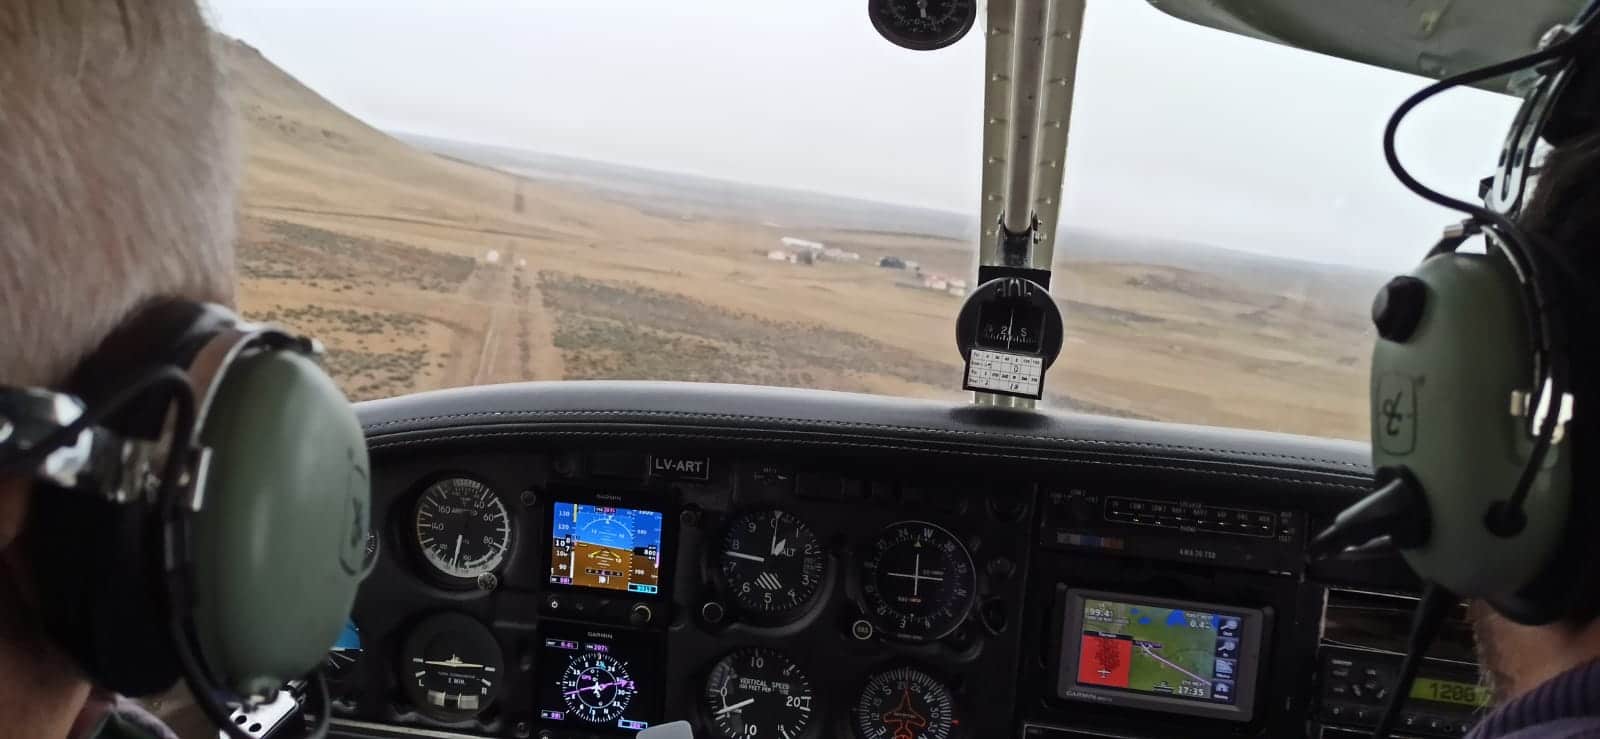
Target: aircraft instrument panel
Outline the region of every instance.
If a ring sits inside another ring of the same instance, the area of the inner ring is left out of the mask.
[[[366,409],[373,457],[376,566],[357,599],[351,623],[324,665],[335,695],[335,735],[601,739],[681,720],[709,739],[935,739],[1354,736],[1373,723],[1394,681],[1414,587],[1400,562],[1310,563],[1304,555],[1307,535],[1365,489],[1359,450],[1300,439],[1215,438],[1154,424],[1049,417],[1032,429],[932,402],[901,408],[893,422],[879,422],[883,409],[834,395],[769,390],[694,390],[681,403],[631,417],[624,407],[585,414],[548,385],[526,395],[513,386],[424,395],[443,410],[406,408],[407,398]],[[1459,736],[1483,703],[1466,628],[1456,623],[1410,693],[1403,725],[1414,736]],[[747,392],[780,394],[787,411],[779,417],[740,413]],[[647,386],[671,400],[674,386]],[[544,403],[570,403],[545,416]]]

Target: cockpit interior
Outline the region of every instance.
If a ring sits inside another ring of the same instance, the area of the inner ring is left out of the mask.
[[[1550,318],[1560,280],[1515,215],[1538,174],[1534,146],[1598,114],[1561,102],[1600,85],[1575,59],[1600,59],[1596,2],[1465,0],[809,0],[782,8],[748,0],[661,2],[358,4],[289,10],[247,0],[217,0],[211,16],[247,141],[239,254],[241,316],[319,339],[250,338],[318,360],[354,407],[358,441],[334,482],[362,492],[304,542],[333,536],[355,599],[337,641],[310,675],[229,711],[226,736],[424,739],[1428,739],[1468,736],[1496,700],[1475,640],[1470,600],[1524,623],[1549,623],[1569,517],[1573,383],[1564,336],[1583,331]],[[274,425],[275,444],[331,445],[339,429]],[[295,537],[265,524],[233,529],[239,548],[287,546]],[[308,600],[256,593],[285,629],[316,609]],[[200,523],[227,487],[199,485],[186,500]],[[240,446],[193,455],[191,485]],[[164,718],[186,703],[183,689],[146,704]],[[205,349],[195,363],[221,372],[237,358]],[[1448,89],[1448,99],[1400,127],[1412,108]],[[228,402],[227,385],[197,397],[201,410]],[[470,67],[510,75],[495,84],[459,73]],[[175,638],[214,653],[204,631]],[[253,402],[301,408],[265,390]]]

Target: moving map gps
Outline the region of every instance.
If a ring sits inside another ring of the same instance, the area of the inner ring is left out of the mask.
[[[663,513],[656,511],[570,502],[556,501],[551,508],[551,548],[549,582],[553,584],[656,596],[660,591],[660,572]]]
[[[1243,721],[1251,720],[1264,612],[1218,605],[1077,590],[1068,590],[1063,621],[1061,667],[1056,688],[1058,697]]]

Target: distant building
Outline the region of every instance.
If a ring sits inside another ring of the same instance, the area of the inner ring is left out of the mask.
[[[820,260],[843,262],[859,262],[862,256],[858,253],[835,247],[830,247],[818,242],[792,237],[782,237],[780,241],[784,248],[768,251],[768,258],[775,261],[786,261],[797,264],[811,265]]]
[[[809,250],[820,251],[826,248],[824,244],[819,242],[793,237],[781,237],[780,241],[784,246],[796,251],[803,250]]]
[[[813,265],[815,261],[814,253],[810,250],[793,251],[777,249],[766,252],[767,259],[777,262],[785,262],[790,264]]]

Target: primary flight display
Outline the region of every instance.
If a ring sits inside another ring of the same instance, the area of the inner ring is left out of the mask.
[[[552,505],[551,548],[549,581],[554,584],[651,595],[659,594],[663,514],[657,511],[557,501]]]

